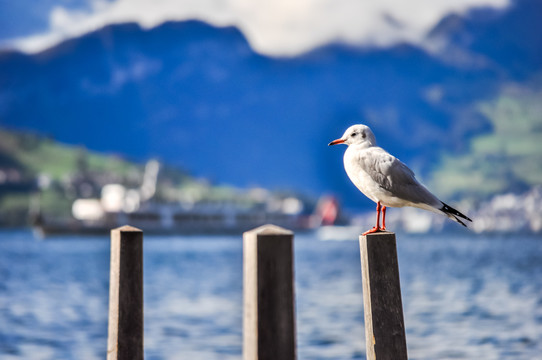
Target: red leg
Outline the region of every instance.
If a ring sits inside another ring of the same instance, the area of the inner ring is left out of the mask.
[[[367,234],[376,232],[381,231],[380,225],[380,221],[381,205],[379,201],[378,200],[376,209],[377,213],[376,222],[376,226],[369,230],[363,233],[362,235],[366,235]]]
[[[380,202],[377,202],[376,213],[377,211],[376,222],[375,228],[378,229],[380,228],[380,222],[381,206]]]
[[[382,226],[381,230],[386,230],[385,220],[386,212],[386,206],[382,206]]]

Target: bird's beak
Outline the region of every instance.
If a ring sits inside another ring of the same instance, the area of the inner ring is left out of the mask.
[[[335,140],[334,140],[328,144],[328,146],[340,144],[342,144],[346,141],[342,139],[337,139]]]

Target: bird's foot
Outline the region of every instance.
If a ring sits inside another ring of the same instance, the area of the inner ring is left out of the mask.
[[[387,230],[384,228],[376,227],[376,226],[367,231],[362,234],[363,236],[371,233],[381,232]]]

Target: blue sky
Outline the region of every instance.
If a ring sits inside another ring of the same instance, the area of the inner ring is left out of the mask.
[[[112,23],[136,22],[147,29],[169,20],[199,19],[219,26],[235,25],[241,29],[255,50],[268,55],[295,55],[332,41],[338,41],[358,45],[388,45],[400,41],[421,43],[426,33],[445,15],[451,13],[464,13],[473,7],[484,6],[503,8],[509,4],[509,0],[398,0],[276,0],[272,1],[254,0],[39,0],[0,0],[0,46],[14,48],[29,52],[40,51],[68,38],[78,36]]]

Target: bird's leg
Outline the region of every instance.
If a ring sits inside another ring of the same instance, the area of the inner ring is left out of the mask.
[[[382,226],[380,230],[381,230],[385,231],[386,229],[385,221],[386,211],[386,206],[382,206]]]
[[[362,235],[365,235],[370,233],[374,233],[382,230],[380,227],[380,220],[381,206],[380,201],[378,201],[376,211],[377,211],[376,224],[373,228],[363,233]]]
[[[377,213],[375,229],[377,229],[377,231],[380,227],[380,223],[381,205],[379,201],[377,203],[377,207],[376,209]]]

